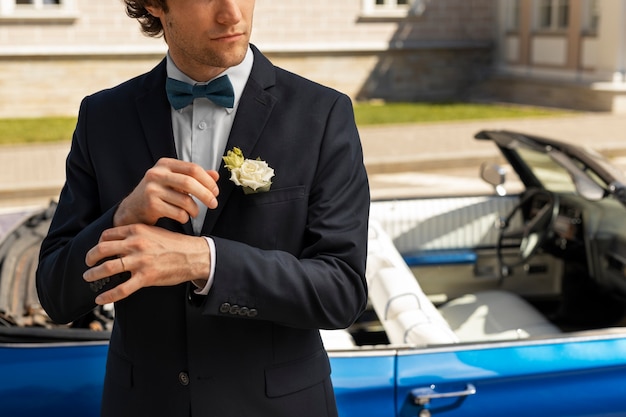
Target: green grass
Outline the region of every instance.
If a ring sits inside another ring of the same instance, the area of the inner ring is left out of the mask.
[[[525,106],[494,104],[457,103],[386,103],[382,104],[370,103],[355,103],[355,115],[358,126],[372,125],[413,123],[495,119],[512,118],[545,117],[552,117],[561,115],[572,114],[572,111]]]
[[[549,109],[525,106],[486,104],[457,103],[356,103],[354,108],[358,126],[389,124],[436,122],[467,120],[557,116],[573,113],[565,110]],[[0,145],[7,144],[42,143],[47,142],[70,141],[76,122],[76,117],[46,117],[44,118],[0,119]]]
[[[76,122],[76,117],[45,117],[42,118],[4,119],[0,119],[0,145],[7,144],[14,144],[34,143],[70,141]]]

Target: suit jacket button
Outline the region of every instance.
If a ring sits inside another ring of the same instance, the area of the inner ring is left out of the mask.
[[[238,314],[240,310],[240,306],[236,305],[232,305],[230,308],[229,313],[233,315],[237,315]]]
[[[238,313],[240,317],[241,316],[247,316],[249,313],[249,308],[245,307],[241,307]]]
[[[222,303],[220,307],[220,312],[225,314],[230,312],[231,306],[229,303]]]
[[[253,318],[257,316],[258,315],[258,311],[257,310],[253,308],[254,309],[250,309],[247,314],[248,317]]]
[[[189,376],[186,372],[180,372],[178,376],[179,380],[179,383],[184,386],[185,386],[189,385],[190,381]]]

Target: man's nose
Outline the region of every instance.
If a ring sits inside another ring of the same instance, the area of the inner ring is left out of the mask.
[[[240,0],[219,0],[218,10],[216,14],[216,18],[219,23],[225,25],[231,25],[237,23],[242,19],[242,15],[239,3]]]

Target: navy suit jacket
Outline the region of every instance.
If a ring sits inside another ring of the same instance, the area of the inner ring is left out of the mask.
[[[226,149],[240,147],[246,157],[264,159],[276,172],[270,192],[246,195],[229,180],[229,172],[221,165],[219,207],[208,212],[201,234],[213,237],[216,245],[215,283],[206,297],[192,295],[188,285],[145,288],[115,305],[116,320],[111,336],[103,400],[103,416],[317,416],[336,415],[328,359],[317,330],[348,327],[366,306],[367,290],[364,277],[369,203],[369,191],[358,134],[350,100],[344,95],[273,66],[254,46],[255,62],[240,102]],[[116,207],[160,157],[176,157],[169,105],[165,93],[166,68],[164,60],[149,73],[83,99],[67,165],[67,177],[48,236],[42,244],[37,280],[40,301],[53,320],[66,323],[77,319],[94,308],[95,294],[83,280],[85,253],[96,244],[102,231],[111,227]],[[191,226],[163,218],[157,225],[177,232],[191,234]]]

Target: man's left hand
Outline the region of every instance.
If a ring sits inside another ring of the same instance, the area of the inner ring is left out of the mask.
[[[134,224],[105,230],[102,234],[99,243],[88,251],[85,262],[90,268],[82,275],[86,282],[93,282],[122,272],[130,272],[130,279],[97,296],[96,303],[102,305],[121,300],[144,287],[157,286],[172,286],[189,281],[207,279],[210,273],[210,251],[206,240],[202,237],[189,236],[169,231],[159,227],[140,224]]]

